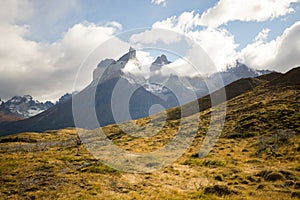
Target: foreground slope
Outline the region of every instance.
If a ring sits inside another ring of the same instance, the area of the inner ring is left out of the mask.
[[[200,112],[200,121],[198,113],[185,116],[189,122],[186,126],[198,128],[197,134],[192,145],[187,149],[186,153],[173,164],[155,172],[143,174],[134,174],[119,172],[98,162],[86,150],[84,146],[78,142],[76,130],[72,129],[45,132],[41,134],[35,133],[24,133],[0,138],[0,184],[0,198],[21,199],[151,199],[290,199],[300,197],[300,106],[299,75],[291,83],[290,74],[286,74],[275,82],[282,83],[286,80],[290,82],[276,87],[267,83],[245,93],[237,96],[226,102],[227,106],[226,122],[221,136],[213,150],[205,158],[199,158],[198,153],[203,141],[209,124],[211,111],[218,108],[206,109]],[[136,138],[128,135],[120,130],[118,125],[111,125],[103,128],[108,137],[117,145],[124,149],[134,152],[148,152],[158,149],[170,141],[174,136],[179,127],[179,119],[168,120],[162,129],[159,123],[148,126],[151,122],[150,117],[130,122],[141,126],[140,132],[148,133],[157,128],[161,129],[154,137]],[[300,73],[298,68],[293,74]],[[161,114],[154,116],[159,119]]]

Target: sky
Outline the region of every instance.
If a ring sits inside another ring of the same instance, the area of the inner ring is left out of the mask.
[[[179,0],[69,0],[62,1],[56,0],[49,1],[27,0],[0,0],[0,99],[8,99],[13,96],[29,94],[41,101],[50,100],[54,101],[64,94],[74,90],[74,81],[83,87],[91,81],[93,70],[101,60],[111,56],[119,55],[128,48],[131,43],[156,43],[155,34],[159,34],[164,43],[176,42],[176,34],[180,34],[190,38],[200,46],[212,60],[217,70],[222,70],[231,65],[238,60],[255,69],[266,69],[284,72],[300,65],[300,0],[191,0],[187,1]],[[86,61],[93,50],[107,41],[105,52]],[[124,41],[117,36],[138,29],[143,30]],[[77,77],[77,73],[82,63],[86,63],[88,67]],[[196,55],[197,48],[190,50],[189,55]],[[205,68],[203,73],[213,73],[211,69]],[[144,54],[145,61],[154,55]],[[182,73],[189,73],[183,69]],[[166,30],[161,33],[157,30]]]

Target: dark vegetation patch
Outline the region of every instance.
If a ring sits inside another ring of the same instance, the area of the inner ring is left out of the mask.
[[[218,160],[205,160],[198,158],[194,158],[186,160],[183,164],[186,165],[198,166],[211,167],[215,168],[216,167],[222,167],[226,165],[227,164],[222,161]]]
[[[264,178],[266,181],[270,182],[279,181],[283,181],[287,179],[288,180],[296,180],[298,179],[296,175],[289,171],[283,170],[276,171],[268,170],[263,170],[256,174],[256,176]]]
[[[17,137],[12,137],[2,138],[0,139],[0,143],[4,143],[17,142],[32,143],[36,143],[37,141],[37,140],[27,137],[21,137],[15,136]]]
[[[244,138],[248,138],[253,137],[257,135],[257,133],[253,132],[243,132],[245,133],[241,132],[235,132],[233,133],[228,135],[227,138],[232,139]]]
[[[228,186],[222,185],[213,185],[215,186],[210,186],[205,188],[204,190],[204,194],[214,194],[218,196],[225,196],[234,194],[238,194],[238,192],[229,188]]]

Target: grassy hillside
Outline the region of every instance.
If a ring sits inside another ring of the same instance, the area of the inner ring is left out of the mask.
[[[221,136],[213,150],[205,157],[201,159],[197,156],[210,121],[212,109],[203,110],[199,115],[195,114],[186,117],[188,123],[181,125],[198,129],[197,134],[193,142],[184,155],[171,165],[151,173],[132,174],[117,171],[98,162],[89,153],[82,144],[78,143],[78,137],[75,129],[66,129],[55,131],[49,131],[42,134],[36,133],[24,133],[0,138],[0,199],[164,199],[286,199],[290,199],[300,197],[300,94],[299,87],[270,88],[266,86],[258,86],[253,90],[236,97],[227,102],[227,113],[225,126]],[[159,119],[163,117],[159,114],[154,117],[157,122],[149,126],[151,122],[150,117],[133,121],[140,128],[133,130],[137,133],[147,134],[162,128],[156,135],[143,138],[133,137],[121,131],[117,125],[111,125],[104,128],[106,135],[116,144],[122,148],[132,152],[149,152],[160,148],[166,144],[175,136],[180,124],[179,119],[168,120],[164,125]],[[132,123],[122,124],[130,130]]]

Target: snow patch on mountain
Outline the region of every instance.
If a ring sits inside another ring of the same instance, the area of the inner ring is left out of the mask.
[[[33,99],[32,96],[28,95],[23,95],[25,96],[15,96],[10,99],[2,104],[2,108],[3,107],[11,112],[21,116],[25,118],[31,117],[36,115],[48,109],[54,105],[52,102],[48,101],[43,103]]]

